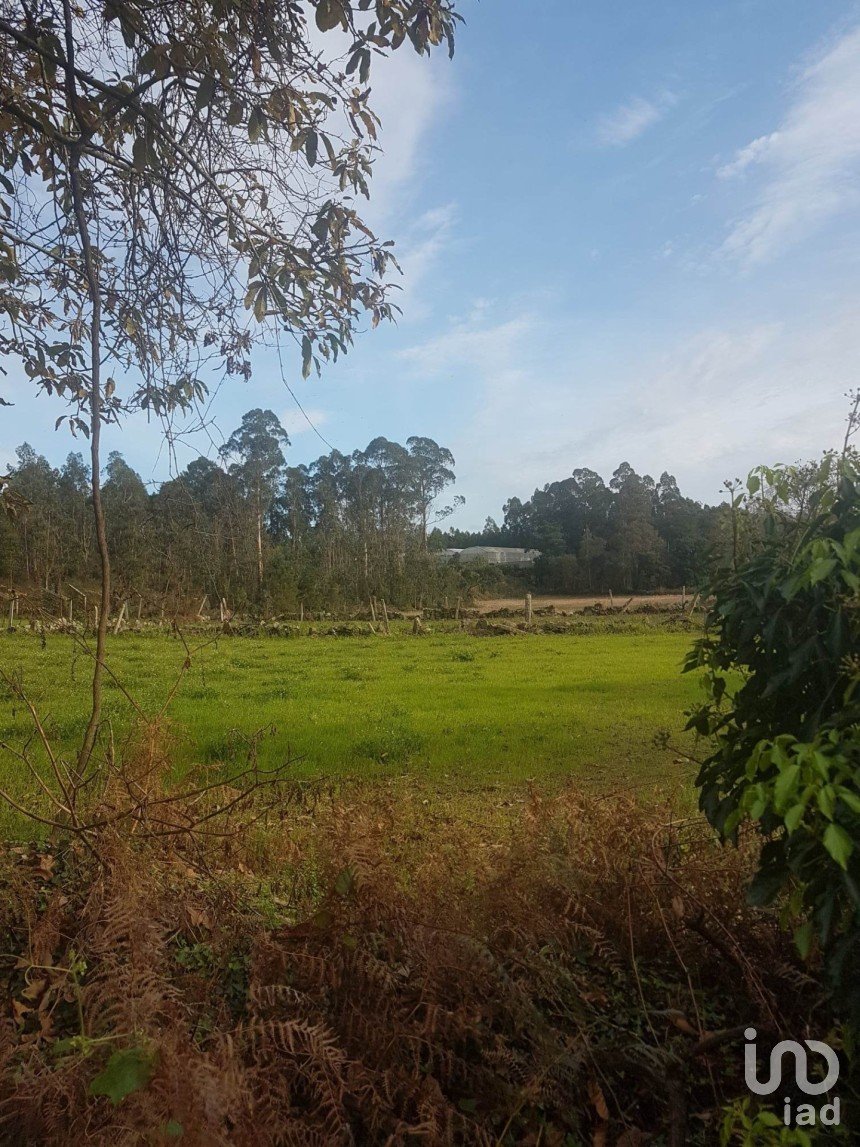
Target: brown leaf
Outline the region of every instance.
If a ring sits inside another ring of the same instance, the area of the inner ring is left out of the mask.
[[[202,927],[211,931],[212,927],[212,922],[205,910],[198,909],[190,904],[186,909],[189,922],[194,927]]]
[[[43,994],[48,981],[42,978],[33,980],[29,982],[27,987],[22,991],[21,995],[26,999],[34,1001],[39,999]]]
[[[19,1000],[12,999],[12,1008],[14,1020],[19,1026],[23,1026],[25,1018],[33,1009]]]
[[[604,1094],[598,1082],[593,1078],[589,1080],[588,1087],[589,1098],[597,1113],[600,1119],[606,1121],[609,1119],[609,1113]]]
[[[698,1039],[700,1035],[699,1031],[693,1027],[683,1014],[679,1012],[672,1012],[669,1016],[670,1022],[679,1030]]]

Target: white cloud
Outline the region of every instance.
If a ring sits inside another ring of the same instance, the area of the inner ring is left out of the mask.
[[[438,338],[410,349],[402,356],[420,376],[452,379],[464,396],[457,433],[448,442],[459,462],[457,490],[466,494],[468,508],[460,518],[479,525],[487,511],[496,516],[504,499],[512,495],[528,497],[536,487],[570,474],[576,466],[591,467],[607,478],[623,459],[657,478],[664,468],[675,474],[685,494],[712,502],[720,499],[723,478],[744,475],[756,464],[810,458],[840,442],[845,411],[844,391],[851,384],[860,352],[860,301],[860,297],[838,314],[795,322],[752,321],[715,326],[679,339],[648,359],[608,339],[585,349],[578,333],[559,338],[559,326],[536,311],[494,322],[491,308],[482,308]]]
[[[407,198],[413,180],[421,174],[427,137],[451,100],[453,93],[450,60],[438,51],[430,58],[419,56],[405,46],[384,59],[374,60],[371,82],[370,105],[383,122],[378,141],[383,152],[377,155],[370,185],[371,201],[363,210],[363,215],[376,227],[389,228],[410,205]]]
[[[314,428],[318,429],[328,421],[330,416],[328,412],[322,409],[313,408],[309,409],[306,408],[304,413],[296,407],[292,407],[283,412],[280,416],[280,422],[291,438],[295,437],[304,433],[313,433]]]
[[[859,202],[858,183],[860,176],[860,26],[846,33],[801,72],[794,90],[793,101],[777,131],[752,141],[717,172],[723,179],[758,170],[763,178],[754,204],[732,227],[722,250],[748,266],[762,262],[816,231],[827,220]]]
[[[661,119],[675,102],[675,97],[668,92],[655,100],[636,97],[600,119],[597,128],[598,141],[605,146],[623,146],[635,140]]]
[[[759,137],[738,151],[732,161],[724,165],[717,170],[718,177],[722,179],[730,179],[742,174],[750,167],[765,160],[770,150],[776,147],[780,134],[776,132],[769,135]]]
[[[396,250],[398,261],[403,271],[403,278],[395,280],[401,289],[393,297],[393,301],[402,309],[404,319],[413,320],[424,317],[429,309],[426,301],[421,298],[419,290],[436,265],[441,255],[450,245],[457,213],[456,204],[449,204],[426,211],[418,219],[411,228],[406,228],[398,243]]]

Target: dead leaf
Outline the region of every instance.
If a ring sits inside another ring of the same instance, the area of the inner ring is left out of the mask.
[[[23,1026],[26,1017],[33,1009],[17,999],[13,999],[12,1004],[13,1016],[15,1021],[19,1026]]]
[[[202,927],[211,931],[212,925],[210,918],[206,912],[193,906],[188,906],[186,911],[190,924],[194,927]]]
[[[693,1027],[683,1014],[679,1012],[674,1012],[669,1015],[670,1022],[679,1030],[698,1039],[700,1035],[699,1031]]]
[[[589,1098],[599,1118],[604,1121],[608,1121],[609,1117],[609,1113],[604,1094],[598,1082],[593,1078],[589,1080],[588,1087]]]

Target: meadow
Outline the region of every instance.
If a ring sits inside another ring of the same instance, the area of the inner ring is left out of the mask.
[[[681,676],[680,665],[691,635],[633,621],[618,633],[598,627],[592,632],[478,639],[458,632],[435,632],[417,637],[395,627],[391,636],[262,638],[222,636],[195,650],[204,638],[189,637],[192,662],[167,713],[172,759],[179,774],[193,765],[234,767],[246,760],[249,738],[259,731],[259,760],[266,766],[292,757],[295,777],[303,779],[376,778],[401,775],[461,790],[533,781],[549,784],[572,779],[590,789],[646,789],[690,775],[674,754],[652,743],[656,732],[668,729],[675,744],[690,744],[682,731],[684,711],[698,696],[694,675]],[[18,632],[0,637],[0,666],[20,680],[59,748],[70,752],[80,738],[86,718],[90,663],[70,635]],[[106,681],[106,714],[118,739],[129,728],[133,711],[123,689],[146,714],[157,713],[182,666],[186,651],[176,635],[124,633],[110,640],[109,664],[116,679]],[[32,732],[28,712],[6,692],[0,703],[0,740],[19,746]],[[16,792],[24,791],[23,768],[4,752],[3,776]]]

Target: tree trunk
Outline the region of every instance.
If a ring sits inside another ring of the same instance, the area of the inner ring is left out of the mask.
[[[260,591],[262,592],[263,579],[263,561],[262,538],[262,517],[261,500],[258,494],[257,504],[256,527],[256,544],[258,583]]]
[[[97,269],[94,261],[80,180],[79,153],[72,144],[69,167],[70,186],[76,223],[80,237],[84,271],[91,303],[90,340],[90,378],[89,417],[92,503],[100,565],[101,592],[91,693],[91,712],[78,757],[78,781],[82,778],[91,758],[101,718],[103,673],[110,608],[110,563],[101,493],[100,470],[100,436],[102,416],[102,401],[100,371],[101,339],[101,296]],[[82,127],[78,113],[74,65],[74,41],[70,0],[64,0],[65,40],[66,44],[65,79],[69,110]]]

